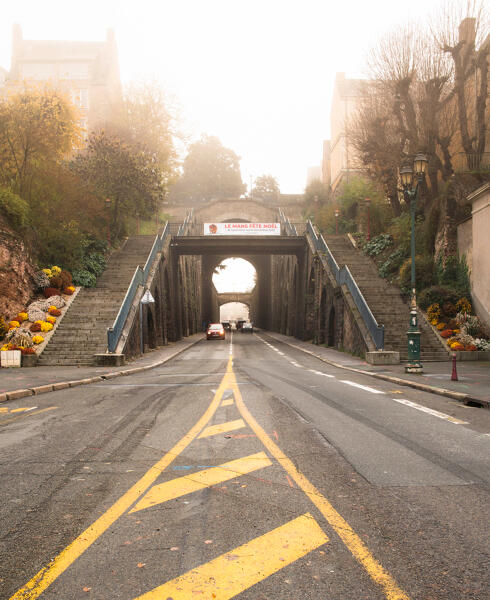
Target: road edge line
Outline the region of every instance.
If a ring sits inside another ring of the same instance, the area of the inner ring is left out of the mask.
[[[107,379],[134,374],[160,366],[182,353],[186,351],[202,340],[200,337],[199,339],[192,341],[185,347],[178,350],[169,356],[155,363],[141,367],[116,371],[111,371],[101,375],[79,380],[72,380],[50,383],[40,386],[30,388],[11,390],[0,393],[0,404],[13,400],[33,395],[39,395],[44,393],[48,393],[82,385],[86,385]],[[57,390],[54,386],[63,385],[64,387]],[[41,390],[41,388],[47,388],[51,385],[51,389],[47,389]]]
[[[472,396],[468,394],[445,389],[400,378],[355,368],[340,364],[325,358],[311,351],[286,341],[276,338],[272,335],[268,336],[276,341],[284,344],[308,354],[325,363],[335,367],[391,382],[421,390],[426,392],[448,397],[459,401],[465,404],[471,402],[480,404],[483,408],[490,409],[490,401],[480,398]],[[269,335],[265,332],[262,332],[263,335]]]

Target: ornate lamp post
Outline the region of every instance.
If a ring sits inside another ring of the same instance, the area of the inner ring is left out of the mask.
[[[427,158],[424,154],[420,153],[415,156],[413,165],[404,165],[399,169],[401,183],[403,188],[404,199],[407,205],[410,204],[411,222],[411,286],[410,323],[407,333],[408,343],[408,363],[405,368],[406,373],[422,373],[423,371],[420,359],[420,333],[418,327],[415,279],[415,210],[419,187],[420,183],[424,180],[428,162]]]
[[[107,238],[108,246],[110,246],[111,242],[110,223],[110,219],[111,199],[106,197],[105,202],[105,206],[107,213]]]
[[[338,235],[338,219],[340,212],[338,208],[335,209],[336,228],[336,235]]]

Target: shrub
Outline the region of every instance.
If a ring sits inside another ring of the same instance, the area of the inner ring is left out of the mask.
[[[94,287],[96,284],[96,276],[88,270],[84,269],[78,269],[73,272],[73,280],[74,284],[79,286],[86,287]]]
[[[439,304],[437,303],[433,303],[428,307],[427,311],[427,315],[430,320],[436,320],[436,323],[431,323],[436,326],[438,320],[441,315],[441,309]]]
[[[26,227],[29,223],[29,207],[28,203],[16,194],[5,188],[0,187],[0,213],[6,217],[10,225],[17,230]]]
[[[448,301],[452,302],[456,302],[459,296],[452,289],[439,286],[432,286],[425,289],[418,295],[418,305],[425,311],[432,303],[437,303],[441,305]]]
[[[459,351],[464,350],[464,346],[458,341],[454,342],[453,342],[450,347],[452,350]]]
[[[424,289],[432,285],[433,281],[433,260],[431,256],[425,255],[418,255],[415,257],[416,285],[418,289]],[[407,291],[411,289],[411,258],[407,258],[403,263],[399,271],[400,285],[403,290]]]
[[[13,320],[9,322],[9,329],[14,329],[20,327],[20,323],[18,321],[14,320]]]
[[[3,317],[0,317],[0,339],[3,339],[8,330],[8,327]]]
[[[442,322],[441,322],[435,327],[440,331],[441,331],[445,329],[446,328],[446,324]]]
[[[18,312],[17,319],[15,320],[19,321],[20,324],[28,319],[28,314],[24,312],[20,312],[19,314]]]
[[[41,330],[41,325],[38,323],[33,323],[29,328],[31,332],[40,332]]]
[[[41,325],[41,332],[48,332],[52,330],[53,329],[53,325],[52,324],[47,322],[43,322]]]
[[[46,322],[50,323],[54,325],[54,324],[56,321],[56,317],[51,315],[46,317]]]
[[[33,337],[32,340],[34,343],[35,344],[39,344],[43,342],[44,340],[44,339],[41,335],[37,335]]]
[[[387,248],[393,246],[393,239],[391,235],[386,233],[383,233],[373,238],[362,247],[363,251],[370,256],[376,256],[378,255]]]
[[[448,329],[441,331],[440,335],[444,338],[449,338],[453,336],[453,331],[449,329]]]
[[[436,264],[435,273],[437,282],[439,285],[451,287],[460,295],[470,295],[470,287],[469,272],[465,257],[464,255],[460,258],[454,255],[447,257],[444,262],[441,256]]]
[[[75,289],[73,286],[68,286],[63,289],[63,293],[67,295],[71,295],[74,293]]]
[[[389,255],[385,262],[382,263],[379,267],[379,272],[382,277],[386,278],[398,272],[404,260],[406,255],[403,249],[397,249]]]
[[[55,288],[58,290],[60,290],[62,286],[62,281],[61,277],[57,276],[52,276],[50,279],[50,287]]]
[[[60,267],[56,266],[52,266],[51,269],[51,273],[52,271],[53,276],[59,276],[62,270]]]
[[[451,302],[445,302],[442,307],[442,311],[445,317],[452,318],[456,315],[458,311],[457,310],[455,305]]]
[[[105,268],[106,264],[106,260],[104,256],[100,253],[96,252],[92,252],[85,257],[83,261],[83,267],[88,271],[93,274],[97,277],[102,273]]]
[[[70,272],[66,270],[62,270],[59,276],[61,278],[62,282],[62,287],[65,288],[71,285],[72,281],[72,276]]]
[[[21,350],[22,355],[29,355],[36,354],[35,349],[32,347],[22,347]]]
[[[463,313],[471,313],[472,311],[472,307],[471,303],[466,297],[462,297],[457,301],[455,306],[456,312]]]
[[[477,349],[477,347],[473,344],[467,344],[469,345],[465,345],[465,350],[468,351],[476,351]]]
[[[45,297],[48,298],[52,296],[56,296],[59,295],[60,291],[61,290],[51,287],[49,287],[44,289],[44,293],[43,291]]]
[[[51,316],[57,317],[61,315],[61,311],[55,306],[50,306],[48,311]]]

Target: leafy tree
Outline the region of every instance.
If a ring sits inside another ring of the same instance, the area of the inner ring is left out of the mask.
[[[61,92],[49,88],[41,89],[28,88],[25,90],[11,95],[0,101],[0,183],[16,192],[25,200],[30,201],[33,180],[47,165],[61,162],[79,142],[79,131],[76,121],[74,108]]]
[[[253,188],[253,198],[261,198],[265,200],[277,200],[280,194],[280,190],[279,185],[277,181],[272,175],[265,174],[256,178],[254,187]]]
[[[144,217],[148,217],[155,212],[156,207],[164,192],[164,183],[160,166],[154,153],[136,148],[116,137],[101,131],[91,135],[85,150],[76,156],[72,163],[73,169],[92,191],[102,199],[110,199],[111,236],[117,240],[124,234],[128,218],[136,213]]]
[[[183,164],[183,171],[182,176],[171,191],[171,196],[175,199],[180,200],[185,199],[197,201],[208,201],[216,198],[239,197],[245,192],[246,186],[242,181],[239,164],[240,159],[231,149],[224,147],[218,138],[213,136],[203,135],[200,140],[191,145]]]

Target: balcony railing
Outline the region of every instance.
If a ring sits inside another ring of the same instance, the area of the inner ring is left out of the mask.
[[[456,173],[481,172],[486,172],[490,171],[490,152],[485,152],[481,154],[474,153],[470,154],[462,152],[456,154],[453,158],[453,167]]]

